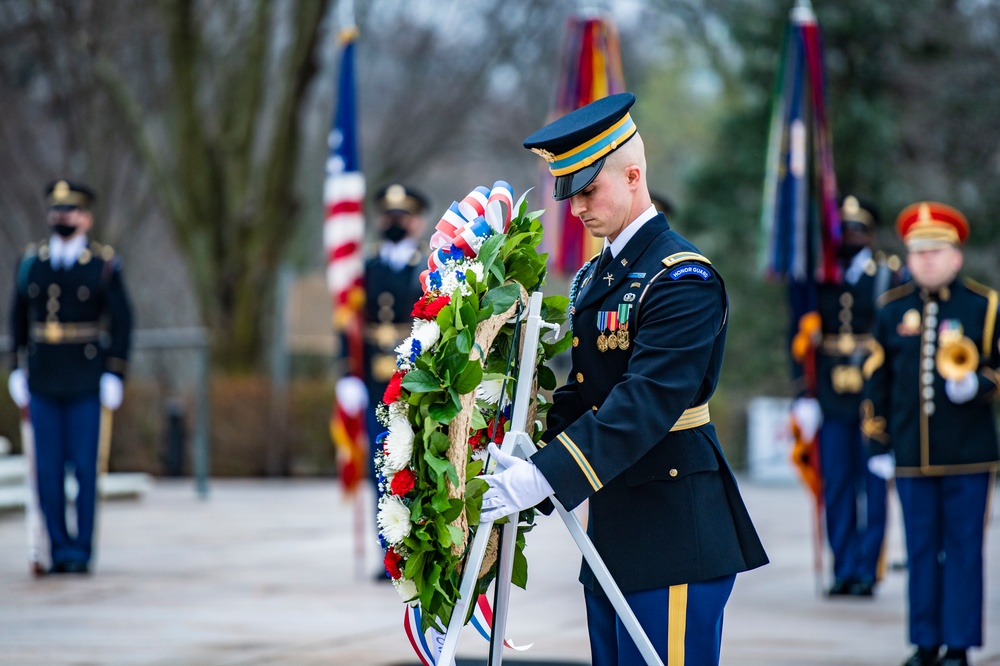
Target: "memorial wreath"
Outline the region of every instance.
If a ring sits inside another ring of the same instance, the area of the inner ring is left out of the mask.
[[[546,273],[546,255],[537,251],[542,239],[541,211],[527,213],[526,193],[514,204],[512,188],[500,180],[490,189],[480,186],[460,202],[453,203],[435,227],[427,270],[421,276],[425,294],[414,304],[412,333],[397,349],[397,368],[378,408],[379,422],[388,429],[378,437],[375,456],[379,477],[378,531],[385,553],[385,567],[403,601],[420,607],[421,630],[446,628],[457,601],[468,548],[477,529],[485,482],[477,478],[483,470],[488,443],[501,441],[509,427],[522,325],[516,317],[526,308],[528,296],[542,286]],[[541,434],[540,418],[550,406],[537,389],[554,389],[557,380],[545,362],[570,346],[569,332],[556,341],[539,343],[536,371],[525,431],[537,442]],[[519,513],[512,583],[526,587],[525,533],[533,527],[534,508]],[[477,582],[476,596],[484,592],[496,575],[497,533],[493,533]],[[543,300],[542,318],[551,323],[565,322],[569,299],[550,295]]]

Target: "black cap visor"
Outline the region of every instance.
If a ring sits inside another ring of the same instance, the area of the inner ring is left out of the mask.
[[[557,201],[568,199],[585,188],[596,178],[604,164],[606,158],[602,157],[594,163],[571,174],[556,177],[553,193],[553,198]]]

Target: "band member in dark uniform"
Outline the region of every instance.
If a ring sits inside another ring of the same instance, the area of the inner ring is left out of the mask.
[[[908,561],[909,638],[916,650],[903,666],[966,666],[968,648],[982,645],[984,612],[984,534],[989,499],[1000,455],[992,405],[1000,389],[997,316],[998,291],[958,275],[964,261],[961,247],[969,233],[968,221],[957,209],[935,202],[919,202],[904,209],[897,219],[897,230],[907,246],[907,264],[913,280],[887,293],[876,320],[874,349],[864,366],[866,379],[863,426],[873,453],[868,467],[886,478],[894,472],[903,516]]]
[[[840,284],[818,285],[817,310],[820,321],[819,334],[806,352],[813,356],[809,360],[816,376],[807,382],[802,371],[806,359],[796,359],[797,381],[813,386],[793,402],[792,413],[804,441],[814,442],[817,434],[827,536],[833,556],[833,582],[827,594],[871,597],[876,583],[886,528],[886,482],[869,471],[860,425],[860,408],[863,388],[862,365],[870,352],[871,332],[879,296],[899,284],[900,259],[872,250],[878,215],[873,205],[849,195],[842,200],[840,208],[842,239],[840,257],[844,278]]]
[[[669,227],[666,217],[650,204],[643,144],[629,111],[636,97],[625,92],[596,101],[557,120],[527,138],[523,144],[544,158],[555,178],[554,199],[569,199],[572,211],[593,236],[604,239],[604,250],[583,268],[571,287],[573,346],[569,382],[556,391],[540,449],[527,462],[493,450],[507,469],[486,478],[491,487],[483,497],[483,519],[495,519],[536,504],[551,493],[568,509],[589,498],[588,531],[598,551],[664,663],[718,664],[723,614],[737,574],[768,562],[711,423],[708,403],[719,378],[727,326],[728,300],[721,276],[708,258]],[[580,576],[585,589],[593,664],[643,664],[642,657],[586,564]]]
[[[91,209],[95,194],[84,185],[60,179],[47,188],[51,237],[26,249],[18,265],[11,318],[12,357],[11,394],[19,405],[29,406],[34,435],[39,502],[50,541],[52,573],[88,573],[93,550],[99,434],[102,408],[114,410],[121,404],[132,323],[130,306],[122,277],[120,259],[111,247],[91,241],[87,235],[94,221]],[[72,468],[79,488],[75,503],[76,533],[67,528],[64,476],[67,466]],[[21,355],[27,359],[26,369],[18,362]]]

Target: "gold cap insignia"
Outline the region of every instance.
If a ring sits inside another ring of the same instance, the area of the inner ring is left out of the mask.
[[[537,154],[544,159],[547,163],[553,163],[556,159],[556,155],[549,151],[544,149],[538,148],[531,148],[531,151]]]

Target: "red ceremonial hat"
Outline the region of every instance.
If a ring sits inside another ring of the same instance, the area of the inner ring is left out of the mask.
[[[924,201],[909,205],[899,215],[896,222],[897,232],[909,249],[926,248],[948,244],[959,245],[964,243],[969,233],[969,226],[965,217],[959,210],[941,203],[929,201]]]

